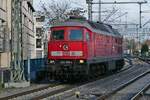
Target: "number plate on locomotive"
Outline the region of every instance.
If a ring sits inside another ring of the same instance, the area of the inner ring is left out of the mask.
[[[68,51],[63,51],[63,56],[70,56],[70,52]]]

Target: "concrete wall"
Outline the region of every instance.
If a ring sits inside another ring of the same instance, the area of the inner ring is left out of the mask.
[[[10,62],[9,64],[10,60],[10,52],[6,52],[4,53],[0,53],[0,68],[6,68],[10,66]]]

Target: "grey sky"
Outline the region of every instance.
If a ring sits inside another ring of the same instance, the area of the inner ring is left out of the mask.
[[[115,13],[117,14],[113,16],[112,19],[117,17],[120,13],[123,13],[128,12],[127,17],[128,21],[130,22],[134,22],[138,23],[139,15],[139,6],[136,4],[130,4],[126,5],[102,5],[102,10],[111,9],[113,8],[111,7],[117,7],[115,8],[119,9],[117,13]],[[67,0],[65,1],[70,1],[72,2],[72,6],[77,7],[75,6],[84,7],[86,10],[87,8],[86,0]],[[37,11],[40,7],[39,4],[40,6],[40,1],[45,2],[51,2],[51,0],[34,0],[34,6]],[[150,16],[149,18],[149,13],[142,13],[142,16],[144,16],[142,20],[142,23],[145,23],[148,19],[149,21]],[[107,2],[112,1],[116,1],[120,2],[122,1],[126,2],[131,1],[145,1],[143,0],[103,0],[101,1]],[[148,4],[144,4],[142,7],[142,10],[148,10],[150,9],[150,5],[149,2],[150,0],[147,0],[148,2]],[[125,15],[124,17],[123,17],[119,20],[125,21],[126,19]],[[95,10],[97,10],[98,6],[95,5],[93,8]],[[95,2],[99,0],[93,0]],[[58,0],[53,0],[56,1],[60,1]],[[105,16],[101,17],[104,18],[105,18]],[[96,14],[95,15],[96,17]]]

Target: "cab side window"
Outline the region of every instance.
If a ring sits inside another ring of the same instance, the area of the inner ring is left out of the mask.
[[[90,41],[90,36],[89,32],[86,32],[86,41]]]

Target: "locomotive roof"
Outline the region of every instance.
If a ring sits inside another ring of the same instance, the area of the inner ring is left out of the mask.
[[[94,32],[103,34],[107,35],[118,36],[116,37],[121,37],[120,33],[115,29],[111,27],[113,26],[111,26],[107,24],[105,24],[101,22],[96,22],[85,20],[78,20],[72,19],[74,20],[70,19],[64,22],[58,23],[52,26],[52,27],[67,26],[78,26],[85,27],[89,29]]]

